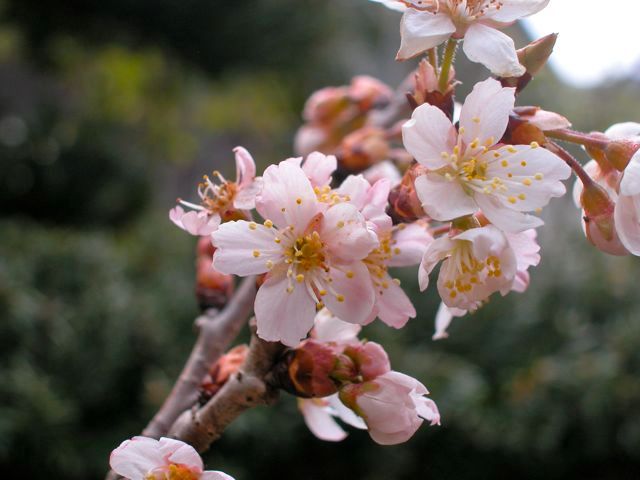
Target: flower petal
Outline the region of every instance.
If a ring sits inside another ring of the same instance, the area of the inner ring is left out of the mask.
[[[468,29],[465,35],[463,45],[463,49],[466,55],[471,61],[483,64],[486,67],[494,74],[500,77],[519,77],[526,73],[526,69],[519,62],[516,52],[513,40],[508,36],[494,28],[478,23],[474,23]]]
[[[306,336],[313,325],[316,309],[316,305],[309,293],[305,283],[292,282],[293,290],[287,290],[289,286],[289,280],[284,269],[280,269],[271,273],[258,291],[255,302],[255,310],[257,325],[257,333],[259,337],[267,341],[279,341],[288,346],[294,347]]]
[[[201,474],[201,475],[199,480],[236,480],[231,476],[223,472],[219,471],[206,471]]]
[[[493,225],[506,232],[519,232],[544,225],[543,221],[537,217],[516,211],[506,207],[498,198],[485,195],[477,195],[475,199],[482,212],[490,221]]]
[[[433,241],[425,252],[419,267],[419,280],[420,290],[423,291],[428,287],[429,281],[429,276],[437,264],[441,260],[447,256],[455,245],[455,242],[445,235]]]
[[[180,464],[186,466],[191,470],[199,472],[202,472],[204,466],[201,458],[197,451],[190,445],[178,440],[162,437],[159,442],[159,447],[163,455],[168,463]]]
[[[515,89],[502,87],[498,81],[490,78],[475,85],[472,91],[466,98],[460,114],[460,125],[463,130],[461,134],[465,142],[469,144],[477,139],[483,145],[489,147],[499,142],[504,134],[509,120],[509,116],[514,106],[515,100]],[[467,39],[464,44],[467,45]]]
[[[360,325],[345,322],[330,313],[328,309],[324,308],[317,313],[314,323],[314,338],[322,342],[349,343],[357,341],[357,337],[361,329]]]
[[[380,286],[376,286],[378,317],[383,322],[389,326],[398,329],[404,327],[410,318],[415,318],[416,312],[414,307],[411,301],[402,288],[387,274],[385,278],[381,279],[386,287]]]
[[[420,263],[425,252],[434,239],[428,229],[428,223],[419,221],[409,224],[405,224],[395,230],[392,237],[392,243],[394,250],[394,254],[388,262],[388,266],[393,267],[403,267],[417,265]]]
[[[430,172],[425,175],[418,177],[415,181],[416,192],[426,213],[435,220],[446,221],[475,213],[478,208],[472,197],[465,192],[459,182],[451,181],[447,180],[444,176],[434,172]]]
[[[236,167],[236,183],[240,188],[250,185],[253,181],[256,174],[256,166],[251,154],[244,148],[240,146],[234,148]]]
[[[309,154],[302,165],[302,169],[311,183],[312,186],[322,187],[329,184],[331,181],[331,177],[337,168],[337,158],[333,155],[325,155],[317,151]]]
[[[338,424],[333,418],[328,407],[323,405],[319,405],[317,399],[298,399],[298,406],[303,415],[305,423],[311,432],[318,438],[322,440],[336,442],[344,440],[348,435]]]
[[[521,18],[537,13],[546,7],[550,0],[500,0],[500,8],[490,8],[486,10],[485,17],[495,21],[507,23],[512,22]]]
[[[181,206],[177,206],[169,211],[169,218],[175,225],[193,235],[200,236],[208,236],[218,228],[221,220],[219,215],[210,215],[205,211],[191,211],[185,212]]]
[[[437,169],[447,165],[447,161],[441,156],[443,152],[452,153],[456,140],[456,131],[448,117],[438,108],[424,103],[414,110],[412,118],[405,123],[402,128],[403,142],[406,149],[419,163],[430,169]]]
[[[640,194],[640,150],[633,155],[633,156],[624,171],[620,185],[620,195],[631,196]]]
[[[640,256],[640,195],[632,196],[621,195],[616,204],[614,214],[615,227],[621,242],[633,255]]]
[[[130,440],[126,440],[110,454],[110,468],[119,475],[131,480],[144,480],[147,473],[154,469],[165,465],[165,460],[161,451],[157,440],[145,437],[138,436]]]
[[[439,45],[449,38],[457,29],[447,14],[436,14],[409,9],[403,15],[401,22],[401,45],[396,57],[397,60],[406,60],[412,57],[416,56],[429,49]]]
[[[327,290],[327,294],[320,299],[332,313],[344,321],[357,324],[365,324],[375,303],[375,293],[372,286],[368,270],[363,262],[355,262],[340,268],[330,268],[329,277],[333,280],[329,283],[325,282],[318,282],[318,290]]]
[[[332,258],[344,263],[348,263],[365,258],[374,247],[378,246],[378,239],[375,233],[367,229],[364,217],[353,204],[345,203],[339,203],[329,208],[325,213],[321,225],[320,236],[325,243]]]
[[[277,230],[253,222],[241,221],[232,221],[222,224],[218,230],[212,234],[212,242],[216,249],[213,260],[214,268],[222,273],[233,274],[243,276],[265,273],[272,267],[283,261],[283,250],[275,241]],[[267,263],[271,261],[271,267]]]

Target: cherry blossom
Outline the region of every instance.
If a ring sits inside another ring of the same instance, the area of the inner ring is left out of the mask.
[[[255,162],[247,150],[242,147],[236,147],[234,151],[236,164],[236,181],[232,182],[224,178],[219,171],[213,171],[213,179],[205,175],[203,181],[198,187],[198,194],[201,200],[200,205],[181,200],[179,205],[170,210],[169,217],[174,224],[193,235],[208,236],[216,230],[222,221],[238,218],[248,218],[248,212],[255,207],[255,196],[260,191],[261,179],[255,177],[256,171]],[[190,207],[191,211],[185,212],[182,206]]]
[[[552,197],[562,196],[566,191],[561,181],[569,177],[572,170],[558,157],[534,142],[529,145],[502,145],[498,144],[506,129],[509,115],[515,102],[514,88],[503,88],[495,79],[489,79],[476,85],[464,104],[460,116],[459,132],[439,108],[426,104],[419,106],[413,113],[412,119],[403,125],[403,136],[405,147],[428,172],[415,180],[415,187],[426,213],[435,220],[446,221],[475,213],[479,208],[491,222],[502,230],[516,232],[543,225],[542,219],[523,213],[534,211],[546,205]]]
[[[507,293],[512,287],[517,271],[517,261],[515,253],[504,233],[491,224],[485,227],[469,229],[452,237],[444,236],[437,239],[426,250],[419,268],[419,280],[421,290],[425,290],[429,283],[429,275],[438,263],[444,259],[437,283],[438,291],[443,301],[447,306],[465,310],[475,310],[495,292]]]
[[[219,471],[203,471],[203,463],[201,458],[194,448],[181,441],[167,438],[155,439],[138,436],[124,442],[110,454],[110,465],[113,471],[119,475],[131,480],[234,480],[231,476]]]
[[[530,275],[528,271],[530,267],[538,265],[541,258],[539,253],[540,249],[536,239],[537,235],[536,230],[532,229],[517,234],[509,233],[505,234],[508,242],[516,257],[516,273],[513,279],[510,291],[522,293],[528,288],[529,284]],[[472,312],[476,308],[466,309],[450,307],[442,301],[436,314],[435,323],[435,332],[432,338],[435,340],[443,339],[448,337],[447,330],[453,318],[465,316],[471,310]],[[479,307],[481,302],[479,302],[473,307]]]
[[[432,425],[440,424],[440,415],[435,402],[424,396],[429,393],[425,386],[417,380],[407,375],[392,370],[368,382],[348,385],[341,390],[339,394],[342,401],[364,419],[370,435],[375,442],[384,445],[391,445],[405,442],[411,438],[426,419]]]
[[[508,36],[498,30],[509,25],[518,19],[535,14],[547,6],[549,0],[401,0],[406,7],[402,8],[400,2],[389,0],[372,0],[384,4],[389,8],[404,12],[401,22],[401,45],[397,55],[397,60],[405,60],[420,54],[443,43],[449,38],[464,39],[463,49],[469,60],[483,64],[493,73],[502,77],[517,77],[523,75],[526,70],[519,62],[513,40]]]
[[[355,206],[346,202],[330,205],[320,202],[305,172],[295,162],[285,161],[268,167],[263,176],[264,186],[256,201],[258,211],[265,221],[261,224],[241,220],[225,223],[211,236],[217,249],[214,256],[214,267],[223,272],[242,276],[267,273],[266,279],[259,289],[255,303],[255,311],[259,336],[265,340],[280,341],[293,347],[307,335],[313,324],[317,306],[324,305],[343,320],[360,325],[366,321],[373,307],[375,294],[368,279],[368,272],[363,260],[378,243],[375,233],[368,229],[365,219]]]

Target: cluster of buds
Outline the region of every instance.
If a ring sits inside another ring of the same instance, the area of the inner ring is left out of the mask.
[[[249,352],[249,347],[243,343],[234,347],[222,356],[212,365],[200,386],[200,403],[203,404],[213,397],[231,377],[234,373],[238,372],[240,368],[244,363]]]
[[[406,375],[391,370],[388,356],[382,346],[374,342],[361,341],[357,337],[359,328],[335,318],[325,309],[318,313],[312,337],[290,351],[279,366],[279,378],[281,386],[300,398],[299,407],[310,430],[320,438],[329,441],[340,441],[347,435],[335,422],[336,417],[357,428],[367,429],[374,442],[385,445],[401,443],[410,439],[426,419],[431,425],[440,424],[440,416],[436,404],[427,397],[428,391],[420,382]]]

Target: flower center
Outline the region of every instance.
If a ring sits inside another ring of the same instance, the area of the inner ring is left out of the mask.
[[[237,191],[237,185],[233,182],[228,181],[217,171],[213,171],[213,178],[218,180],[219,183],[215,183],[209,176],[204,175],[204,181],[198,186],[198,193],[201,198],[202,204],[210,213],[222,213],[233,210],[233,201]]]
[[[316,230],[311,233],[297,238],[285,252],[286,262],[293,266],[296,266],[300,269],[307,271],[317,268],[322,268],[326,270],[324,250],[324,244],[321,240],[320,236]]]
[[[171,464],[167,467],[162,467],[151,472],[145,476],[145,480],[196,480],[200,478],[200,476],[184,465]]]
[[[471,243],[466,241],[460,241],[452,253],[448,266],[447,279],[444,284],[449,293],[450,298],[456,298],[458,294],[464,294],[472,291],[475,287],[483,281],[482,276],[498,278],[502,275],[500,258],[492,255],[481,261],[473,255]]]

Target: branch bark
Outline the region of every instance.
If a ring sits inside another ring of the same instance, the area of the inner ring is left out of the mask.
[[[197,340],[181,373],[164,403],[143,431],[141,435],[154,438],[159,438],[168,434],[169,430],[181,413],[193,406],[198,401],[198,389],[208,370],[220,357],[232,341],[237,337],[253,307],[256,293],[256,278],[252,276],[244,279],[228,304],[222,311],[210,310],[196,319],[195,323],[199,331]],[[107,475],[105,480],[115,480],[121,478],[111,470]]]
[[[184,412],[178,419],[169,432],[169,436],[187,442],[200,452],[206,451],[214,441],[220,437],[228,425],[246,410],[261,405],[271,404],[277,399],[278,393],[277,389],[269,385],[266,379],[285,348],[282,344],[262,340],[254,333],[251,340],[249,354],[243,367],[199,410],[194,409]]]

